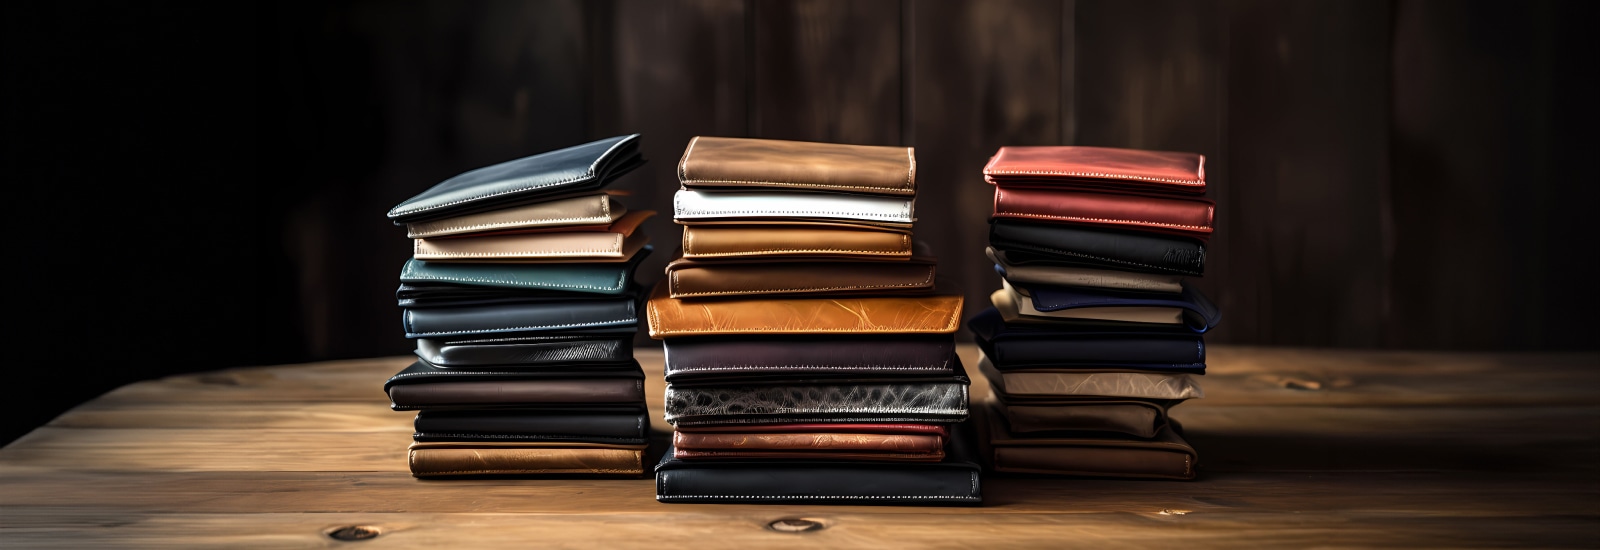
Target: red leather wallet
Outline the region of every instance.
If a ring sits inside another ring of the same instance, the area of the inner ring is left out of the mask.
[[[1200,198],[1104,193],[1069,189],[1049,189],[996,187],[993,218],[1083,225],[1178,235],[1205,240],[1213,233],[1213,201]]]
[[[1206,187],[1203,154],[1078,146],[1009,146],[1000,148],[984,169],[985,180],[1002,187],[1054,187],[1189,194],[1204,194]]]

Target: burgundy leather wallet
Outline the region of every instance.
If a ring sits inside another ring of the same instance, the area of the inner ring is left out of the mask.
[[[1009,146],[1001,148],[991,159],[984,170],[985,180],[1000,187],[1039,187],[1113,190],[1129,192],[1143,191],[1163,193],[1204,194],[1206,187],[1203,154],[1078,146]]]
[[[993,218],[1060,223],[1170,234],[1206,240],[1212,233],[1214,202],[1202,198],[1133,194],[1110,193],[1069,189],[1010,188],[996,187],[995,192]]]

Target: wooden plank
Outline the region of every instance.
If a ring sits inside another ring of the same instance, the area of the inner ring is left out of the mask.
[[[846,0],[786,0],[749,3],[754,34],[750,132],[755,137],[879,145],[893,145],[901,142],[901,16],[898,2],[857,2]]]

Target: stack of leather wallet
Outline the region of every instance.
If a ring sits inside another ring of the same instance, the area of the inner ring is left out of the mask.
[[[979,503],[979,466],[963,452],[955,425],[968,416],[968,380],[954,352],[953,335],[961,316],[961,296],[935,290],[934,259],[913,246],[911,228],[915,190],[915,161],[912,149],[699,136],[690,142],[677,169],[682,187],[675,196],[675,221],[685,226],[682,257],[670,263],[648,304],[650,332],[665,343],[666,421],[676,426],[672,447],[656,467],[657,499],[664,502]]]
[[[387,215],[414,239],[414,255],[402,268],[397,296],[407,337],[415,339],[417,360],[385,383],[394,410],[416,411],[414,441],[409,450],[410,471],[417,477],[524,474],[642,474],[649,424],[644,402],[643,373],[632,354],[642,293],[634,282],[634,269],[651,250],[638,226],[654,212],[629,210],[603,188],[642,163],[636,134],[611,138],[494,165],[455,176],[396,206]]]
[[[993,397],[984,404],[980,441],[983,457],[998,472],[1192,480],[1198,457],[1167,413],[1175,405],[1203,394],[1194,377],[1205,373],[1203,334],[1221,319],[1216,307],[1184,279],[1203,275],[1206,241],[1212,232],[1214,203],[1201,197],[1206,190],[1203,155],[1088,147],[1002,147],[983,170],[995,193],[988,253],[1005,286],[991,295],[992,305],[967,323],[984,355],[979,367],[991,383]]]

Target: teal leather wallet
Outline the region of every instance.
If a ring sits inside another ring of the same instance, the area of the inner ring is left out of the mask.
[[[400,276],[401,283],[421,287],[440,285],[584,293],[607,295],[620,295],[628,292],[635,268],[653,249],[647,245],[625,263],[562,264],[558,263],[532,264],[454,263],[427,262],[411,259],[404,264]]]

